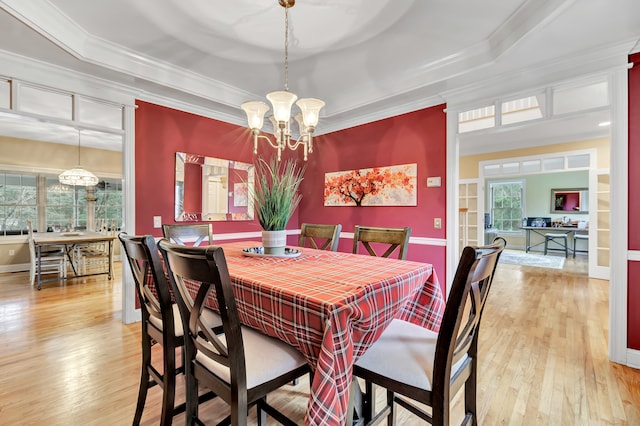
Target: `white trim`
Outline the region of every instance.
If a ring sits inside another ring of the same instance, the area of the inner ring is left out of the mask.
[[[2,63],[2,74],[6,79],[32,84],[41,85],[51,89],[60,90],[103,101],[132,106],[140,90],[123,84],[75,71],[43,61],[19,55],[6,51],[0,50],[0,63]]]
[[[123,199],[124,207],[123,230],[132,235],[135,235],[135,213],[136,209],[135,202],[135,108],[131,106],[125,106],[123,113],[123,120],[125,131],[123,142],[123,153],[122,157],[123,165]],[[134,280],[126,258],[122,267],[122,321],[126,324],[141,321],[141,310],[135,308],[135,302],[136,296]]]
[[[640,352],[639,350],[627,349],[626,353],[626,357],[627,361],[626,365],[633,368],[640,369]]]
[[[20,272],[29,271],[30,269],[30,264],[28,263],[23,263],[21,264],[0,265],[0,273],[5,273]]]
[[[50,168],[42,167],[37,167],[18,165],[12,165],[0,164],[0,171],[7,172],[14,172],[34,174],[47,175],[53,176],[62,173],[65,169]],[[108,179],[115,179],[117,180],[122,179],[122,175],[113,173],[95,173],[99,178]]]
[[[454,274],[458,264],[459,252],[459,170],[459,153],[460,145],[458,135],[458,114],[450,113],[447,104],[446,125],[446,211],[447,220],[446,227],[447,246],[446,253],[445,290],[445,297],[448,297]]]
[[[627,364],[627,312],[629,308],[627,304],[627,296],[628,278],[627,273],[628,205],[628,72],[625,68],[616,71],[612,76],[610,87],[610,92],[612,98],[610,186],[611,190],[610,196],[611,214],[610,245],[611,249],[610,262],[611,276],[610,280],[609,313],[610,317],[609,332],[609,359],[615,362]]]
[[[216,242],[232,240],[249,240],[263,237],[260,230],[256,232],[244,232],[234,233],[214,234],[214,243]],[[447,240],[445,239],[425,237],[410,237],[409,244],[445,247],[447,244]],[[344,239],[353,239],[354,234],[349,232],[341,232],[339,238]],[[301,231],[300,229],[290,229],[285,231],[287,235],[299,235]],[[194,242],[198,238],[192,237],[184,239],[185,242]]]
[[[629,252],[628,250],[628,255],[627,260],[630,261],[637,262],[635,261],[640,261],[640,251],[630,250]]]

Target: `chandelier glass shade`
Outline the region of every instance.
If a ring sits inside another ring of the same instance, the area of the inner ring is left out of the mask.
[[[260,139],[266,140],[273,148],[277,149],[278,160],[281,160],[281,152],[287,148],[294,150],[301,146],[304,150],[304,160],[308,160],[308,154],[313,152],[312,135],[319,121],[320,111],[325,104],[322,100],[314,98],[306,98],[300,99],[288,90],[288,35],[289,31],[288,14],[288,9],[295,4],[295,0],[279,0],[279,4],[285,9],[285,82],[283,91],[275,91],[267,94],[266,97],[271,104],[273,111],[273,115],[269,117],[273,125],[275,141],[260,133],[264,123],[264,116],[270,109],[268,105],[261,101],[250,101],[240,105],[247,115],[248,127],[251,129],[254,141],[254,154],[257,154],[258,143]],[[301,111],[294,118],[299,127],[299,137],[294,142],[291,138],[291,110],[294,102]]]
[[[99,181],[98,177],[91,172],[81,167],[80,162],[80,129],[78,132],[78,165],[74,168],[65,171],[59,175],[59,181],[61,184],[77,186],[95,186]]]

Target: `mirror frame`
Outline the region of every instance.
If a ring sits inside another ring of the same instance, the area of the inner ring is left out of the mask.
[[[588,188],[553,188],[551,191],[551,197],[550,212],[557,214],[588,214]],[[573,200],[577,198],[575,206],[567,210],[565,206],[570,198]],[[587,210],[582,210],[582,209],[586,201],[587,205]]]
[[[255,174],[253,164],[201,155],[182,152],[176,152],[175,156],[174,219],[178,222],[219,221],[250,221],[254,219],[254,211],[252,199],[248,195],[253,189]],[[219,198],[213,203],[219,206],[221,211],[205,211],[205,205],[212,205],[206,201],[213,193],[225,198]],[[200,204],[199,210],[185,212],[185,193],[190,194],[189,199],[198,200],[195,204]],[[193,178],[186,178],[185,174],[187,165],[193,165],[198,166],[200,172],[187,174]],[[213,174],[204,175],[203,170],[211,170]],[[209,184],[214,184],[216,188],[209,188]],[[197,174],[198,183],[194,182]]]

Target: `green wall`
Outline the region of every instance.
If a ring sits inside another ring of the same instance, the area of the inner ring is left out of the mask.
[[[524,191],[525,195],[524,214],[525,217],[551,217],[552,219],[559,219],[566,215],[573,220],[588,220],[587,216],[583,214],[554,214],[550,213],[551,207],[551,189],[556,188],[589,188],[589,172],[585,170],[583,171],[577,171],[557,173],[528,175],[509,178],[494,178],[485,180],[485,211],[489,212],[490,183],[495,182],[524,181]]]

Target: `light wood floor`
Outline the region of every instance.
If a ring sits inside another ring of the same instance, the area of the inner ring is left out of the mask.
[[[480,338],[479,385],[478,403],[480,423],[486,425],[640,425],[640,372],[607,361],[608,307],[608,281],[586,279],[586,260],[567,260],[564,271],[501,264],[485,310]],[[24,273],[0,274],[0,425],[131,425],[137,395],[140,355],[139,324],[125,325],[121,324],[121,287],[119,278],[109,283],[104,276],[66,284],[46,283],[40,292],[27,285],[28,275]],[[287,386],[269,400],[301,424],[306,406],[308,382],[304,379],[298,386]],[[160,388],[150,390],[143,420],[144,425],[158,425]],[[200,410],[208,423],[224,416],[224,405],[213,400]],[[454,420],[460,419],[461,399],[456,396],[452,410]],[[401,410],[401,425],[421,424]],[[175,424],[185,424],[181,416],[176,418]],[[116,277],[121,276],[118,263]]]

